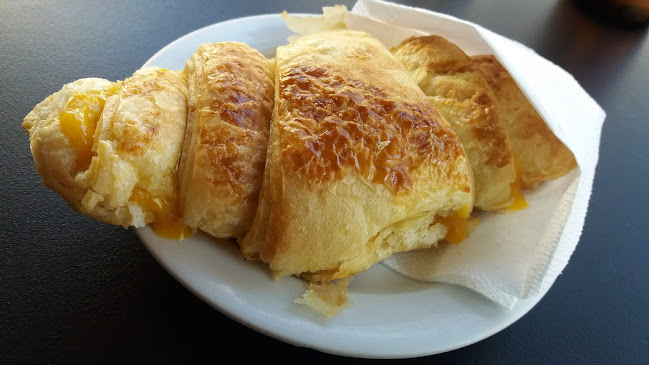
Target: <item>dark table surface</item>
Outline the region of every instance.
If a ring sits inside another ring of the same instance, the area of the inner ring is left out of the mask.
[[[137,239],[134,231],[113,227],[73,213],[58,195],[44,187],[34,167],[21,121],[34,105],[69,81],[91,76],[114,80],[127,78],[159,49],[180,36],[204,26],[242,16],[290,11],[319,13],[321,5],[346,4],[350,9],[354,1],[153,1],[24,1],[0,2],[0,363],[56,363],[135,362],[178,363],[232,359],[332,362],[358,361],[286,344],[242,326],[198,299],[168,274]],[[647,363],[649,359],[649,190],[649,44],[646,27],[624,27],[587,14],[570,1],[469,1],[407,1],[408,4],[459,16],[523,43],[570,72],[607,112],[594,188],[582,238],[566,269],[540,303],[515,324],[480,342],[448,353],[410,360],[414,362],[445,361],[461,363]]]

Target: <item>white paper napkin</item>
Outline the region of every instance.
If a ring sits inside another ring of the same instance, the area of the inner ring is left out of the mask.
[[[580,238],[591,193],[595,169],[597,164],[601,129],[606,113],[581,87],[571,75],[525,46],[474,24],[446,15],[376,0],[359,0],[345,18],[346,27],[369,32],[389,47],[395,46],[410,35],[438,34],[457,44],[468,54],[494,54],[508,70],[551,129],[575,155],[579,168],[566,176],[525,193],[529,206],[526,210],[508,214],[480,213],[480,224],[465,241],[457,245],[444,244],[437,248],[400,253],[384,260],[384,264],[402,274],[418,280],[458,284],[474,290],[510,309],[514,306],[518,298],[525,298],[548,289],[567,264]]]

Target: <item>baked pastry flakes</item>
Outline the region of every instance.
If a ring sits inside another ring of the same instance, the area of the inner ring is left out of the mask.
[[[429,247],[445,237],[455,225],[465,223],[473,204],[473,181],[466,155],[457,136],[395,59],[377,40],[362,32],[339,30],[303,36],[291,44],[277,49],[275,103],[264,180],[258,209],[251,231],[241,243],[244,255],[266,261],[276,276],[300,275],[311,281],[327,281],[352,276],[396,252]]]

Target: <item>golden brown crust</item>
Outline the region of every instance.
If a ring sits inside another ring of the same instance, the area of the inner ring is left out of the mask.
[[[476,189],[475,206],[484,210],[497,210],[507,207],[513,202],[511,184],[517,179],[512,149],[504,122],[502,121],[492,93],[485,79],[478,71],[466,71],[470,58],[454,44],[439,36],[425,36],[408,38],[392,51],[395,56],[404,66],[412,78],[419,86],[459,136],[470,160],[475,179]]]
[[[443,110],[442,115],[447,116],[446,120],[457,130],[464,128],[471,133],[471,139],[476,141],[484,155],[481,162],[487,165],[492,165],[497,168],[502,168],[512,163],[512,151],[506,147],[510,145],[508,136],[502,122],[491,91],[481,74],[476,72],[461,72],[448,74],[434,77],[427,89],[429,95],[438,109]]]
[[[409,73],[422,68],[439,74],[456,71],[465,66],[470,58],[458,47],[441,36],[429,35],[430,36],[411,37],[403,41],[399,46],[392,50],[393,54],[397,57]],[[407,55],[407,57],[401,57],[401,55]]]
[[[416,104],[417,100],[409,101],[393,101],[388,90],[382,89],[354,77],[343,68],[329,65],[317,67],[306,65],[290,65],[281,72],[279,87],[279,115],[290,115],[291,119],[280,125],[283,136],[280,147],[283,152],[283,166],[285,173],[299,172],[314,183],[342,178],[345,168],[355,168],[366,180],[384,184],[393,191],[412,188],[411,174],[424,162],[430,163],[430,159],[447,162],[456,160],[463,152],[455,134],[445,124],[439,123],[439,116],[432,106],[425,103]],[[435,164],[437,175],[445,174],[445,164]],[[397,68],[396,63],[386,67]],[[377,56],[369,53],[369,57]]]
[[[269,124],[273,103],[273,88],[272,71],[265,57],[245,44],[234,42],[203,44],[187,63],[185,71],[189,81],[189,115],[183,154],[180,165],[181,187],[180,192],[183,221],[190,226],[199,228],[217,237],[241,237],[250,228],[256,207],[258,194],[261,183],[267,145]]]
[[[505,122],[521,169],[521,183],[524,188],[532,188],[541,182],[555,179],[566,174],[577,166],[576,161],[571,151],[555,136],[518,87],[512,77],[494,56],[490,55],[472,56],[468,69],[481,71],[495,94],[498,107]]]
[[[302,37],[293,44],[277,49],[276,103],[272,121],[265,181],[257,214],[252,228],[242,245],[247,256],[262,258],[278,276],[300,274],[313,281],[327,281],[353,275],[395,252],[430,246],[446,235],[446,227],[434,223],[436,215],[448,215],[472,203],[472,181],[466,157],[458,139],[397,62],[381,44],[364,33],[346,30],[320,33]]]

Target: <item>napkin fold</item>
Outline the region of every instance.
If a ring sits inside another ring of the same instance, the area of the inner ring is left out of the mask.
[[[389,47],[397,46],[403,39],[413,35],[436,34],[445,37],[469,54],[494,54],[507,69],[522,90],[555,134],[574,154],[579,167],[568,175],[554,181],[544,183],[524,194],[530,206],[524,210],[507,214],[479,213],[480,223],[466,240],[456,245],[444,244],[439,247],[396,254],[383,261],[385,265],[402,274],[417,280],[449,283],[465,286],[510,309],[514,307],[517,300],[547,291],[567,264],[580,238],[589,202],[598,155],[601,130],[606,114],[569,73],[537,54],[528,47],[490,31],[478,25],[443,14],[377,0],[359,0],[343,19],[348,28],[366,31]]]

